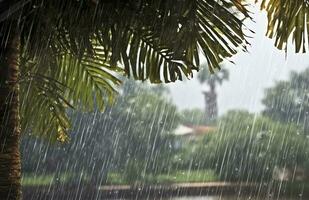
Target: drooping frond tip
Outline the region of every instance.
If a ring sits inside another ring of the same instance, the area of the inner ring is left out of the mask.
[[[262,0],[261,5],[261,9],[265,9],[267,12],[268,21],[267,32],[267,36],[271,38],[275,38],[275,46],[279,49],[283,49],[287,50],[287,45],[288,41],[292,39],[292,41],[295,45],[295,50],[297,53],[301,51],[304,53],[308,47],[309,27],[309,18],[308,20],[309,12],[309,4],[307,0]]]
[[[250,18],[249,13],[244,4],[242,0],[222,0],[218,1],[214,0],[197,0],[196,2],[197,8],[196,12],[197,20],[197,44],[203,52],[208,64],[210,72],[214,73],[215,69],[220,69],[219,64],[222,61],[226,58],[228,58],[237,53],[238,49],[246,50],[246,44],[248,44],[246,37],[244,33],[244,27],[243,23],[245,18]]]

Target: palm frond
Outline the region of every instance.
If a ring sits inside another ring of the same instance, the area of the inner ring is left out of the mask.
[[[21,115],[22,121],[21,127],[26,133],[38,135],[48,139],[53,142],[57,140],[61,142],[67,141],[68,137],[68,130],[70,127],[70,123],[69,119],[67,115],[67,108],[72,106],[63,96],[64,91],[65,87],[57,81],[43,75],[29,73],[22,77],[21,84],[21,97],[22,101],[21,108]]]
[[[219,63],[224,59],[228,58],[237,53],[237,48],[240,47],[245,51],[247,42],[243,33],[243,21],[239,17],[239,13],[243,13],[245,17],[250,17],[249,16],[245,7],[241,3],[241,1],[222,1],[209,0],[205,1],[197,1],[197,17],[199,25],[197,29],[196,33],[198,33],[197,38],[198,44],[202,49],[206,58],[207,62],[210,72],[214,72],[214,69],[220,69]]]
[[[154,8],[154,5],[144,6],[139,15],[130,17],[121,16],[118,18],[129,19],[128,23],[118,27],[120,30],[111,30],[112,37],[119,41],[118,45],[124,44],[119,48],[114,49],[123,49],[119,56],[117,54],[116,58],[122,57],[122,62],[128,75],[132,74],[135,79],[145,80],[149,78],[151,82],[173,82],[177,80],[182,80],[183,76],[190,78],[193,70],[198,70],[200,57],[199,53],[202,51],[207,60],[210,72],[214,72],[214,69],[219,69],[219,63],[225,59],[237,53],[237,49],[245,49],[246,40],[243,31],[243,25],[240,16],[241,12],[244,16],[249,17],[245,8],[239,1],[233,1],[198,0],[194,1],[183,1],[177,2],[177,7],[173,1],[167,1],[164,6],[160,5]],[[120,27],[128,27],[129,30],[124,29],[122,31]],[[147,13],[152,15],[147,19]],[[127,12],[120,12],[124,14]]]
[[[68,53],[59,55],[57,59],[58,66],[58,70],[55,76],[58,80],[69,88],[66,92],[66,98],[70,100],[73,105],[85,111],[88,110],[92,110],[96,108],[103,110],[107,103],[113,103],[114,96],[117,92],[116,87],[122,83],[119,79],[119,73],[124,71],[119,67],[115,66],[115,67],[109,65],[109,64],[105,59],[105,54],[103,50],[99,47],[95,47],[93,50],[93,56],[86,53],[80,59],[72,54]]]
[[[101,48],[95,46],[91,55],[85,53],[81,58],[69,53],[56,55],[52,57],[48,56],[48,52],[46,52],[47,56],[33,61],[29,60],[22,62],[21,66],[23,76],[21,81],[22,95],[23,93],[21,111],[23,119],[23,130],[32,134],[44,136],[52,141],[57,141],[66,142],[69,138],[68,131],[70,127],[70,121],[68,115],[68,108],[76,108],[84,110],[92,110],[98,108],[103,110],[107,103],[112,103],[114,96],[117,92],[115,88],[120,84],[120,80],[116,77],[116,72],[119,73],[122,69],[118,67],[112,67],[105,63],[105,56]]]
[[[261,4],[261,8],[266,10],[267,12],[268,19],[267,36],[271,38],[275,38],[275,46],[279,49],[287,49],[287,45],[288,41],[292,38],[293,43],[295,43],[295,52],[301,52],[299,51],[305,52],[308,47],[308,41],[309,33],[308,35],[309,27],[309,18],[308,20],[309,12],[309,6],[308,1],[304,0],[263,0]]]
[[[99,42],[106,56],[110,56],[109,65],[114,66],[123,66],[127,75],[139,80],[149,80],[154,83],[165,82],[172,82],[183,79],[183,77],[192,77],[192,70],[198,70],[200,57],[200,53],[203,52],[211,72],[219,68],[219,63],[225,59],[237,53],[238,50],[244,50],[247,43],[243,30],[243,20],[249,16],[247,11],[241,0],[180,0],[176,2],[172,0],[160,1],[97,1],[93,3],[86,1],[65,1],[54,0],[45,2],[33,9],[33,5],[29,5],[29,9],[23,9],[29,13],[25,18],[23,28],[23,37],[28,49],[34,57],[52,47],[58,52],[72,53],[77,56],[82,56],[85,52],[90,53],[93,49],[92,38]]]

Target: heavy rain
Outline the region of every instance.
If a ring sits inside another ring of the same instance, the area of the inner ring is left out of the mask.
[[[152,0],[0,0],[0,200],[156,200],[309,200],[309,58],[307,53],[309,46],[309,3],[305,0]]]

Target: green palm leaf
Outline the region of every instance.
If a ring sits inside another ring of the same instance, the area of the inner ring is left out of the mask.
[[[268,0],[270,1],[262,0],[261,8],[266,10],[268,14],[268,21],[267,36],[271,38],[275,38],[275,46],[280,49],[287,49],[287,44],[290,38],[295,44],[295,51],[298,52],[302,51],[305,52],[308,47],[308,36],[309,18],[308,20],[309,12],[309,6],[308,1],[304,0]]]
[[[84,55],[84,52],[91,53],[93,49],[92,39],[99,42],[106,56],[110,56],[109,65],[114,66],[123,66],[127,75],[139,80],[149,80],[154,83],[165,82],[172,82],[183,79],[183,77],[192,77],[192,70],[198,70],[200,57],[200,53],[203,52],[211,72],[219,68],[219,63],[225,59],[232,56],[239,50],[245,50],[246,41],[243,32],[243,20],[249,16],[247,11],[241,0],[181,0],[176,2],[172,0],[160,1],[120,1],[116,3],[105,1],[67,1],[51,0],[38,6],[33,3],[24,9],[25,20],[23,37],[27,48],[33,56],[38,56],[37,53],[48,51],[73,53],[77,56]],[[41,17],[44,13],[45,18]]]
[[[83,56],[78,57],[70,53],[44,57],[44,59],[39,59],[31,61],[24,58],[21,64],[22,73],[21,85],[22,103],[21,107],[22,125],[23,130],[32,134],[42,136],[49,139],[49,141],[57,141],[66,142],[69,138],[68,131],[70,127],[70,121],[68,115],[68,108],[77,108],[86,111],[97,108],[103,110],[106,103],[112,103],[114,96],[117,92],[115,88],[121,83],[116,74],[123,70],[118,67],[112,67],[105,63],[105,56],[101,48],[94,45],[93,53],[90,55],[85,52]]]
[[[39,135],[51,141],[55,141],[58,140],[62,142],[66,141],[68,138],[67,132],[70,124],[66,111],[67,107],[72,107],[69,102],[65,99],[63,95],[65,87],[57,81],[39,74],[33,74],[29,72],[26,76],[22,77],[21,87],[22,97],[21,109],[22,125],[21,123],[22,130],[31,134]]]

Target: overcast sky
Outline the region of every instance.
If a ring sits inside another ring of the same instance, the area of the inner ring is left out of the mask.
[[[223,83],[223,85],[218,88],[218,99],[219,113],[222,114],[231,109],[245,109],[253,112],[257,112],[261,111],[263,107],[261,103],[265,88],[272,86],[278,80],[287,79],[291,70],[300,71],[309,66],[309,53],[305,54],[297,54],[293,53],[293,45],[289,46],[287,56],[285,56],[285,52],[277,50],[274,46],[274,41],[265,36],[267,21],[266,14],[257,10],[256,8],[251,8],[255,14],[253,15],[256,23],[248,23],[248,25],[255,33],[250,41],[251,45],[248,49],[250,53],[239,53],[231,59],[236,63],[225,63],[224,66],[230,71],[230,80]],[[195,77],[194,79],[183,82],[177,82],[169,85],[172,95],[173,100],[181,109],[190,108],[204,108],[204,99],[201,92],[207,88],[199,84]]]

